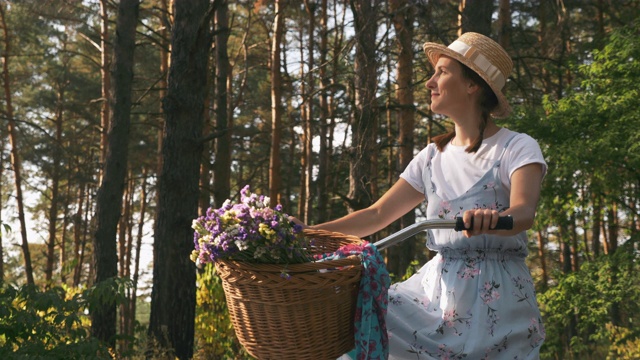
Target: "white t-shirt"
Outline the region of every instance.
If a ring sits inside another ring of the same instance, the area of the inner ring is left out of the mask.
[[[512,131],[502,127],[496,134],[484,140],[477,153],[466,153],[466,146],[456,146],[449,143],[442,152],[435,150],[432,162],[432,181],[435,186],[437,195],[443,199],[453,199],[463,194],[479,181],[491,168],[499,158],[511,136],[515,136],[509,143],[500,165],[500,177],[506,191],[510,191],[511,185],[510,178],[514,171],[525,165],[533,163],[539,163],[543,165],[543,177],[546,172],[547,166],[538,143],[529,135]],[[417,190],[424,194],[426,185],[422,175],[427,163],[427,158],[431,148],[435,148],[435,144],[431,143],[414,158],[400,176]]]

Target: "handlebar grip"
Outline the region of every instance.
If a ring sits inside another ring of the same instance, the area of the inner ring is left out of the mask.
[[[509,230],[513,229],[513,220],[512,216],[508,215],[508,216],[499,217],[496,226],[490,230]],[[462,217],[457,217],[455,226],[454,230],[456,231],[471,230],[473,227],[473,218],[471,218],[471,228],[466,228],[463,221]]]

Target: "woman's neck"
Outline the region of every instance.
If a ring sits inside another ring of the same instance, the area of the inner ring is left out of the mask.
[[[456,135],[451,142],[453,145],[460,146],[469,146],[477,139],[480,134],[480,130],[477,122],[466,124],[460,124],[456,122],[455,125],[455,131]],[[484,130],[483,138],[487,138],[492,136],[496,134],[500,129],[493,121],[494,120],[489,119]]]

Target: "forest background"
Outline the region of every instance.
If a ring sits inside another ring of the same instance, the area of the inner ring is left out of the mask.
[[[640,357],[640,283],[638,258],[640,181],[640,21],[640,2],[636,0],[387,0],[305,0],[301,1],[147,0],[1,0],[0,5],[0,85],[0,180],[1,236],[0,351],[1,357],[87,355],[105,357],[248,358],[234,338],[219,281],[210,268],[197,271],[188,256],[193,248],[191,220],[227,199],[238,199],[240,189],[247,184],[307,223],[318,223],[370,205],[391,186],[413,155],[452,124],[431,112],[425,82],[432,70],[420,47],[426,40],[448,44],[466,30],[489,35],[505,47],[515,62],[506,90],[515,113],[498,124],[538,139],[549,166],[534,227],[530,232],[530,263],[548,334],[541,353],[544,359],[632,359]],[[383,253],[394,279],[403,279],[432,255],[424,250],[424,238],[419,236]],[[421,207],[369,239],[375,240],[410,224],[424,215]]]

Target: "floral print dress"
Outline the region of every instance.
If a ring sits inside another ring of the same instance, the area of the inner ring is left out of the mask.
[[[525,233],[507,237],[501,236],[483,235],[466,238],[463,233],[452,230],[429,230],[426,246],[439,253],[404,283],[391,284],[386,322],[390,347],[390,359],[538,359],[540,346],[544,339],[544,330],[536,300],[533,282],[525,262],[527,254],[527,241]],[[500,160],[504,155],[504,151],[489,171],[468,191],[455,199],[444,199],[437,195],[431,179],[431,162],[435,151],[433,147],[422,175],[427,202],[427,217],[452,219],[469,209],[488,208],[500,211],[509,208],[509,193],[502,187],[499,174]]]

